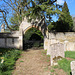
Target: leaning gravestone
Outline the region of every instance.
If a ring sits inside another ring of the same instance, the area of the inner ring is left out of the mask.
[[[57,65],[57,60],[62,59],[60,58],[64,58],[64,51],[65,47],[64,49],[64,44],[60,43],[57,43],[50,45],[51,55],[50,59],[51,57],[51,66],[56,65]]]
[[[72,75],[75,75],[75,61],[72,61],[71,63],[71,67]]]

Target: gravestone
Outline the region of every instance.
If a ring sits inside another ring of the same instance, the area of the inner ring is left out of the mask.
[[[75,61],[72,61],[71,64],[71,69],[72,75],[75,75]]]
[[[56,65],[57,65],[57,61],[61,59],[62,58],[64,58],[64,51],[65,47],[64,49],[64,44],[60,43],[57,43],[50,45],[51,55],[50,59],[51,57],[51,66]]]

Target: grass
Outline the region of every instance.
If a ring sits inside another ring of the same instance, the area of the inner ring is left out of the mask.
[[[50,55],[47,55],[47,62],[50,62]]]
[[[45,55],[47,54],[47,50],[43,50],[42,53],[43,56],[46,56],[47,62],[50,62],[50,55]]]
[[[23,62],[25,61],[21,61],[19,62]]]
[[[47,52],[47,50],[43,50],[42,53],[43,56],[45,56]]]
[[[51,69],[50,72],[54,72],[56,70]]]
[[[51,73],[56,72],[53,70],[59,68],[57,69],[62,69],[68,74],[66,75],[71,75],[70,72],[71,74],[71,69],[70,64],[72,60],[68,60],[64,58],[63,59],[58,61],[58,66],[53,66],[53,69],[50,70]],[[70,58],[75,59],[75,51],[66,51],[65,53],[65,57],[66,57]],[[46,55],[47,50],[46,52],[46,50],[41,53],[44,55]],[[50,56],[48,56],[46,57],[50,58]],[[50,61],[48,60],[47,60],[48,62]],[[52,75],[53,75],[53,74],[52,73]]]
[[[75,51],[66,51],[65,53],[65,57],[67,57],[75,59]]]
[[[63,59],[58,61],[58,65],[60,69],[62,69],[66,72],[67,72],[68,75],[70,75],[71,69],[70,64],[72,60],[68,60],[64,58]],[[65,53],[65,57],[66,57],[70,58],[75,59],[75,51],[66,51]]]
[[[48,66],[43,69],[48,70]]]
[[[58,61],[58,65],[60,69],[62,69],[66,72],[67,72],[68,75],[70,75],[71,70],[70,66],[71,60],[68,60],[64,58],[62,60]]]
[[[57,66],[51,66],[55,69],[59,67]]]
[[[52,68],[50,71],[50,75],[56,75],[55,72],[56,71]]]
[[[19,57],[21,53],[21,50],[11,49],[0,48],[0,75],[11,75],[12,71],[14,68],[15,63],[16,61]],[[4,62],[2,64],[1,62],[3,58]]]

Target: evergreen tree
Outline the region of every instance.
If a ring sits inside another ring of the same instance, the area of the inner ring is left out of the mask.
[[[56,30],[59,31],[63,32],[72,31],[73,25],[73,21],[68,8],[66,1],[65,1],[63,6],[62,11],[64,14],[60,15],[60,16],[57,22],[56,26]]]
[[[73,17],[73,31],[75,31],[75,17]]]

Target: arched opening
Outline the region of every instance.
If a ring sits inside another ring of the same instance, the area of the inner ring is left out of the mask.
[[[40,41],[41,39],[41,37],[35,33],[33,34],[32,34],[29,40],[32,41]]]
[[[31,48],[35,49],[39,48],[43,48],[43,40],[44,42],[43,38],[44,38],[40,30],[37,29],[33,27],[29,29],[24,33],[23,38],[23,50],[26,50]]]

